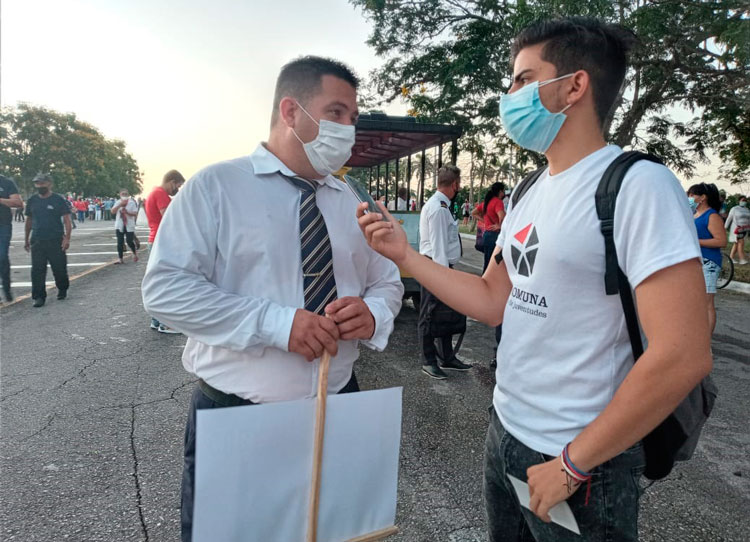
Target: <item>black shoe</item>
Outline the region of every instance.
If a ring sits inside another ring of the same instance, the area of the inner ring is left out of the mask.
[[[67,290],[59,290],[57,295],[57,299],[60,300],[65,300],[67,296]]]
[[[497,367],[497,360],[498,359],[494,358],[490,361],[489,365],[490,369],[495,370]]]
[[[45,303],[45,298],[37,298],[34,300],[33,307],[39,308],[37,307],[42,307]]]
[[[422,372],[435,379],[442,380],[447,378],[447,375],[436,365],[428,364],[422,366]]]
[[[462,371],[466,371],[470,370],[473,366],[462,362],[458,358],[454,356],[451,360],[441,363],[440,366],[442,369],[451,370]]]
[[[5,302],[9,303],[13,301],[15,299],[14,298],[10,290],[6,290],[8,291],[4,291],[4,298]]]

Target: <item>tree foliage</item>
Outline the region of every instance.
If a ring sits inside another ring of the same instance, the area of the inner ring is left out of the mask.
[[[498,98],[511,84],[510,47],[514,35],[537,19],[573,15],[594,16],[632,28],[639,37],[641,46],[634,51],[624,87],[605,124],[607,140],[620,145],[646,150],[662,156],[670,166],[690,178],[697,163],[707,161],[710,150],[722,160],[724,173],[734,182],[745,180],[750,169],[750,17],[745,0],[516,0],[351,0],[373,24],[368,42],[385,63],[371,74],[370,90],[388,102],[402,96],[409,102],[413,114],[429,121],[455,123],[465,126],[462,148],[482,160],[481,152],[489,154],[488,161],[499,163],[512,143],[504,136],[499,123]],[[543,162],[543,157],[522,150],[513,166]],[[493,138],[491,146],[485,143],[487,135]]]
[[[41,107],[20,104],[16,107],[0,110],[0,173],[15,179],[22,193],[28,194],[33,191],[32,180],[38,172],[50,172],[55,182],[54,190],[63,193],[70,192],[87,196],[116,194],[121,188],[126,188],[133,194],[139,194],[142,188],[139,168],[134,158],[126,151],[124,141],[106,139],[97,128],[78,119],[71,113],[61,113]]]

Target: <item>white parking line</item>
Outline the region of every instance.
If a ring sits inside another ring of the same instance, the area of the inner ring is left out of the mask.
[[[119,253],[115,251],[104,251],[102,252],[85,252],[83,253],[69,252],[65,253],[69,256],[88,255],[114,255]]]
[[[79,267],[94,266],[103,265],[109,262],[88,262],[86,263],[68,263],[67,266],[70,267]],[[12,265],[10,269],[29,269],[33,266],[29,265]]]
[[[460,260],[459,262],[460,264],[477,270],[481,271],[484,269],[480,266],[479,266],[465,262],[464,260]]]

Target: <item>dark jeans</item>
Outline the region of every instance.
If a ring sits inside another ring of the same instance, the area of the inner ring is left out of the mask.
[[[186,427],[184,441],[184,459],[181,496],[181,542],[192,542],[193,507],[194,501],[195,478],[196,410],[203,409],[225,408],[223,406],[205,395],[197,384],[192,396]],[[338,393],[340,394],[360,391],[354,372],[350,380]],[[246,400],[240,404],[251,405],[256,404]]]
[[[643,450],[640,443],[593,470],[595,476],[591,483],[591,492],[588,505],[585,505],[586,486],[582,486],[567,500],[577,521],[581,535],[576,534],[554,523],[544,523],[529,510],[520,506],[513,488],[507,477],[508,473],[523,481],[527,481],[526,471],[529,467],[553,459],[527,447],[504,430],[493,408],[485,445],[484,472],[484,496],[490,542],[638,542],[638,502],[642,492],[640,480],[645,464]]]
[[[12,224],[0,225],[0,275],[2,282],[2,287],[5,293],[10,293],[10,269],[9,250],[12,233]]]
[[[125,240],[127,240],[127,243],[133,253],[136,254],[136,249],[134,239],[134,232],[123,232],[119,230],[116,230],[117,244],[117,248],[118,254],[120,259],[122,259],[124,254],[124,250]]]
[[[418,334],[422,344],[422,363],[425,365],[437,365],[438,357],[444,361],[448,361],[454,358],[452,336],[439,337],[440,343],[439,348],[436,344],[436,339],[429,331],[429,318],[437,300],[432,293],[420,285],[420,309],[417,326]]]
[[[31,240],[31,253],[32,267],[31,271],[32,293],[32,299],[46,298],[46,289],[47,263],[51,267],[55,282],[59,292],[65,292],[69,287],[69,281],[67,269],[67,257],[65,253],[62,249],[62,238],[50,240]]]
[[[78,219],[79,222],[84,223],[85,221],[85,213],[86,212],[78,210],[80,211],[77,211]]]

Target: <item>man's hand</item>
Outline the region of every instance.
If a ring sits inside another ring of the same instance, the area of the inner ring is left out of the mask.
[[[371,339],[375,331],[375,320],[367,305],[362,298],[349,296],[338,299],[326,306],[325,311],[327,316],[337,324],[341,340],[359,339],[364,340]]]
[[[547,462],[527,468],[527,476],[530,494],[530,502],[529,507],[532,512],[543,521],[548,523],[551,521],[548,513],[551,508],[570,497],[580,487],[579,483],[569,483],[569,479],[563,468],[560,457],[559,456]]]
[[[370,247],[374,250],[398,264],[403,261],[410,247],[404,230],[381,203],[378,203],[381,211],[373,210],[365,215],[367,204],[362,202],[357,208],[357,215],[360,227]],[[384,214],[388,218],[387,222],[382,220]]]
[[[30,252],[30,244],[29,240],[25,240],[24,247],[24,248],[26,252]]]
[[[485,228],[485,231],[491,231],[495,232],[496,231],[500,231],[501,227],[500,224],[493,224]]]
[[[63,252],[67,251],[67,250],[70,246],[70,239],[64,236],[62,240],[61,247]]]
[[[322,356],[325,350],[332,356],[336,356],[338,350],[337,343],[340,337],[338,328],[332,320],[324,316],[320,316],[304,309],[298,309],[295,314],[288,344],[288,351],[300,354],[310,361]]]

